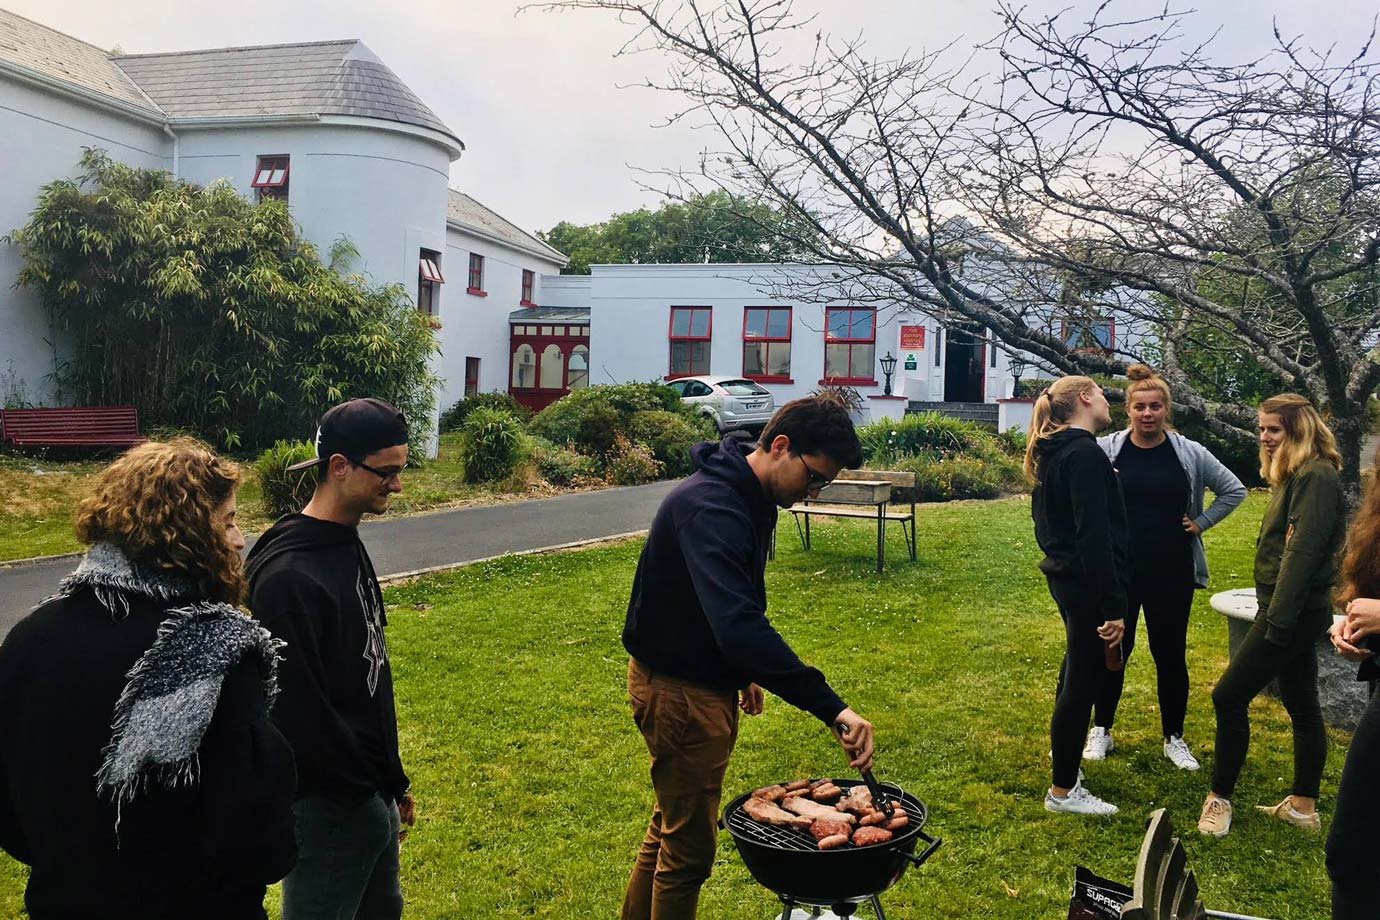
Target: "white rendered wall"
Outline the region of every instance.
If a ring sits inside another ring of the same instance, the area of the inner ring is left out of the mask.
[[[366,125],[313,124],[207,130],[181,129],[180,165],[182,178],[202,184],[225,177],[244,195],[253,200],[252,183],[258,156],[287,155],[290,159],[288,207],[306,238],[319,247],[324,262],[337,238],[346,237],[360,253],[355,268],[376,283],[402,283],[415,298],[420,248],[445,251],[449,154],[443,146],[419,137]],[[442,265],[448,276],[451,265]]]
[[[127,118],[33,87],[6,79],[0,81],[0,234],[4,235],[26,223],[37,202],[40,187],[55,179],[76,177],[84,147],[103,147],[113,159],[138,167],[170,169],[172,142],[158,127]],[[49,329],[49,322],[34,292],[12,287],[22,263],[19,247],[0,243],[0,402],[25,402],[36,405],[53,405],[57,396],[50,376],[63,347],[61,337]]]
[[[710,374],[742,375],[744,310],[748,307],[792,307],[791,383],[761,383],[773,394],[778,405],[819,388],[824,374],[824,331],[826,307],[854,305],[843,290],[827,303],[805,303],[769,293],[788,286],[792,277],[800,281],[821,280],[829,270],[828,266],[710,265],[602,265],[593,267],[591,300],[591,379],[595,382],[664,380],[669,369],[669,322],[671,306],[711,306]],[[898,312],[893,309],[881,309],[877,318],[875,359],[879,361],[889,349],[895,356],[899,338]],[[874,366],[875,385],[854,385],[864,397],[883,394],[884,379],[879,364]]]
[[[540,305],[571,306],[549,299],[547,286],[558,278],[559,263],[489,239],[451,224],[447,231],[443,271],[446,278],[439,317],[443,325],[438,334],[442,352],[438,370],[443,379],[438,401],[442,412],[464,396],[466,357],[480,358],[479,392],[509,391],[509,314],[521,308],[522,271],[534,271],[534,302]],[[483,297],[468,293],[468,263],[472,252],[484,257]]]

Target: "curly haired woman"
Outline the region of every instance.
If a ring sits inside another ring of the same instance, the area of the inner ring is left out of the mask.
[[[1374,870],[1373,848],[1376,828],[1380,826],[1380,789],[1375,781],[1380,774],[1380,695],[1376,692],[1380,675],[1376,654],[1380,647],[1380,488],[1375,487],[1380,475],[1380,452],[1376,456],[1370,485],[1348,533],[1337,603],[1346,611],[1331,630],[1331,640],[1339,655],[1359,664],[1357,679],[1371,681],[1371,697],[1348,749],[1326,847],[1328,871],[1332,881],[1332,920],[1360,920],[1374,916],[1380,897],[1380,879]]]
[[[31,868],[25,899],[31,920],[168,920],[192,917],[226,920],[259,920],[266,886],[284,876],[297,858],[290,807],[296,777],[289,746],[267,719],[276,689],[277,641],[239,609],[247,591],[239,554],[245,542],[235,522],[238,470],[196,441],[182,439],[136,446],[111,464],[79,507],[75,529],[88,551],[58,592],[13,628],[0,651],[0,846]]]

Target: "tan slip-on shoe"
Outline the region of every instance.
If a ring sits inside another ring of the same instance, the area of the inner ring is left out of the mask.
[[[1229,800],[1215,796],[1211,796],[1205,801],[1198,824],[1198,828],[1201,833],[1217,838],[1221,838],[1229,834],[1232,818],[1232,806]]]
[[[1311,832],[1316,832],[1320,830],[1320,819],[1316,811],[1310,814],[1303,814],[1293,809],[1292,804],[1292,797],[1287,797],[1277,805],[1267,806],[1256,806],[1257,810],[1292,825]]]

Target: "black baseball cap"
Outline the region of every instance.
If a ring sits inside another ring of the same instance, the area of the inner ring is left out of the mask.
[[[331,456],[338,453],[356,462],[375,452],[408,443],[408,428],[404,415],[395,407],[385,401],[374,398],[361,398],[348,401],[331,408],[321,417],[315,439],[317,458],[286,467],[289,472],[308,469],[326,463]]]

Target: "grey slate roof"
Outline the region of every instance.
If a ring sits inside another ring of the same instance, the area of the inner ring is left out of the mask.
[[[121,55],[112,60],[173,119],[224,116],[289,115],[327,114],[365,117],[398,122],[430,129],[460,140],[377,56],[358,40],[242,47],[161,54]]]
[[[521,229],[465,193],[450,188],[448,206],[448,220],[474,228],[528,250],[536,250],[563,264],[569,261],[565,255],[534,236]]]
[[[590,309],[553,306],[539,306],[530,308],[524,308],[511,312],[508,317],[510,324],[519,324],[535,322],[557,321],[570,322],[589,322],[591,314]]]
[[[160,112],[159,108],[112,60],[107,51],[0,8],[0,58],[44,75],[146,110],[155,115]]]

